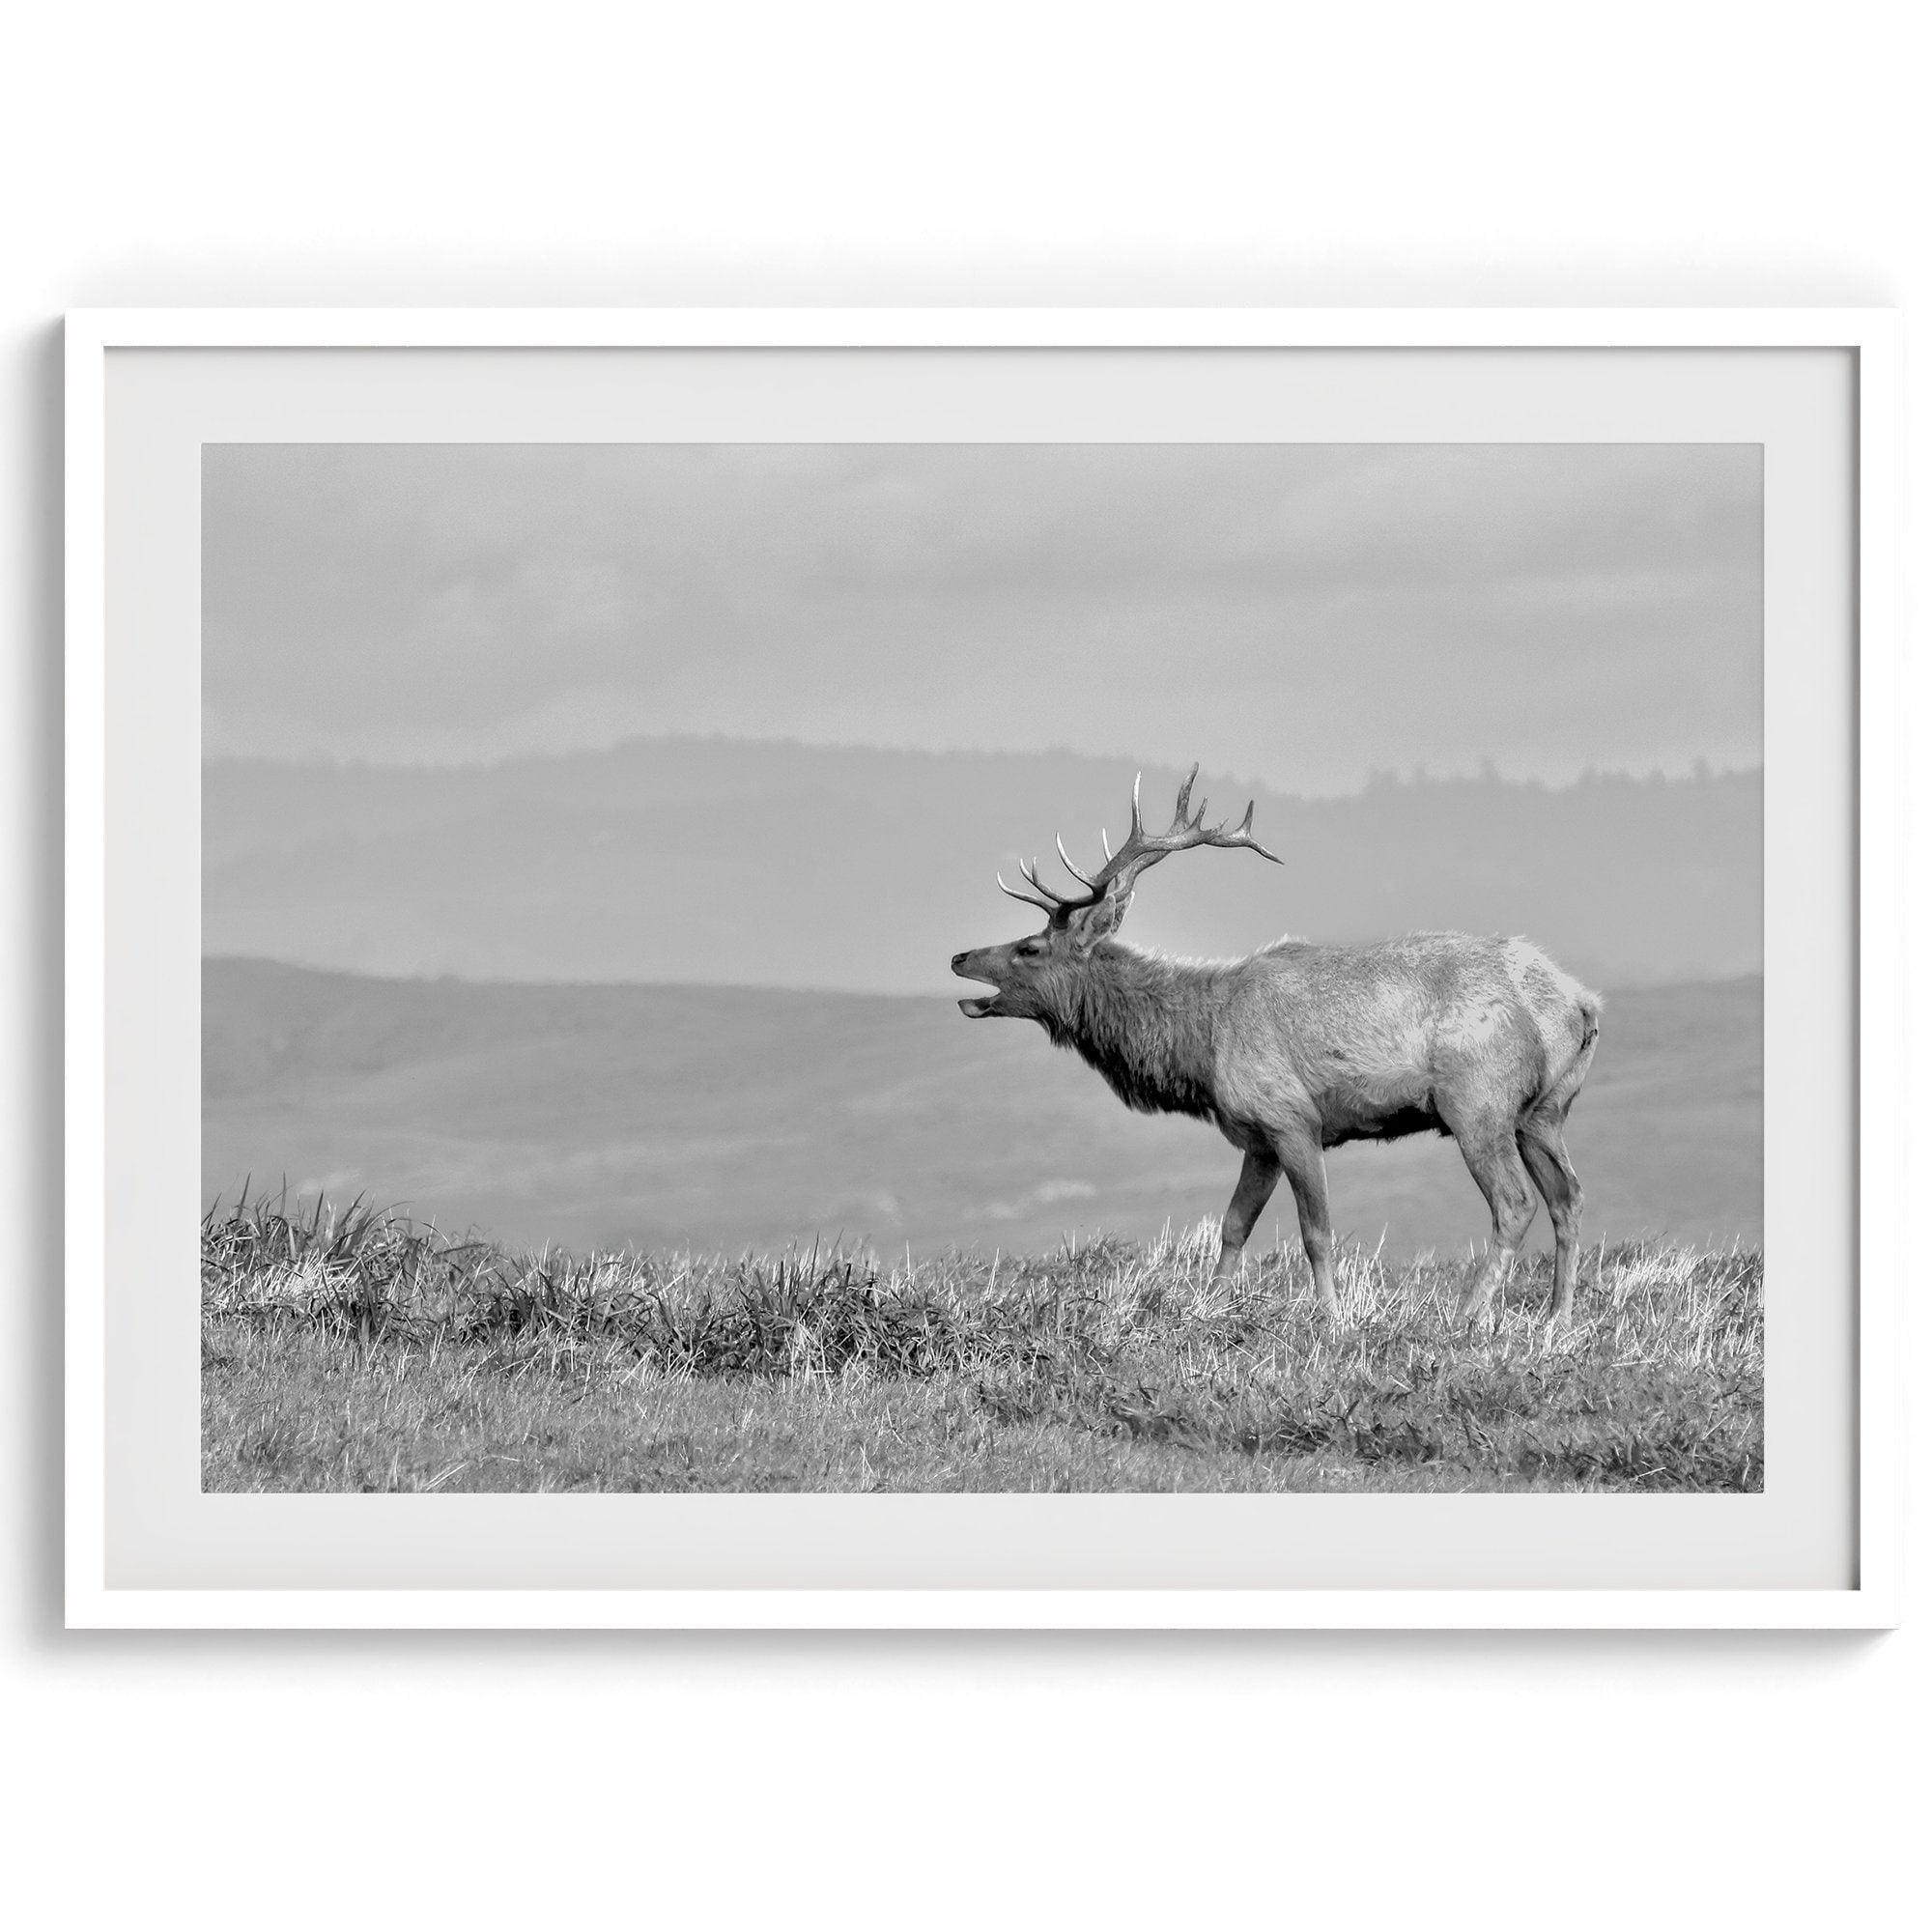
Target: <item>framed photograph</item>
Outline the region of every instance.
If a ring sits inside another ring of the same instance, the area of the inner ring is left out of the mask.
[[[1875,311],[83,311],[68,326],[68,1609],[73,1626],[1874,1627],[1896,1621],[1901,1540],[1903,986],[1899,380],[1894,320]]]

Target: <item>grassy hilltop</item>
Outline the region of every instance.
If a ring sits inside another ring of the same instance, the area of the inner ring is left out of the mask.
[[[1756,1491],[1763,1473],[1762,1264],[1759,1255],[1628,1244],[1586,1255],[1574,1330],[1547,1332],[1548,1257],[1521,1265],[1493,1333],[1469,1335],[1452,1318],[1472,1264],[1346,1250],[1338,1272],[1346,1323],[1332,1334],[1318,1326],[1300,1254],[1261,1254],[1228,1290],[1208,1287],[1213,1223],[1138,1246],[1108,1239],[1031,1258],[964,1254],[888,1264],[865,1255],[516,1254],[484,1242],[457,1243],[397,1216],[248,1202],[209,1215],[202,1232],[204,1488],[224,1491]]]

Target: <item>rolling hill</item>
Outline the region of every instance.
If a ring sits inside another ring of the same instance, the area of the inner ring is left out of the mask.
[[[477,982],[363,976],[216,957],[204,964],[204,1197],[232,1197],[242,1181],[403,1204],[450,1230],[474,1226],[516,1245],[761,1247],[838,1234],[923,1253],[963,1243],[1037,1251],[1071,1231],[1137,1236],[1223,1208],[1239,1161],[1203,1123],[1130,1115],[1074,1056],[1054,1051],[1032,1025],[963,1022],[949,999],[724,986]],[[1612,992],[1595,1069],[1571,1122],[1570,1144],[1587,1190],[1586,1234],[1623,1239],[1648,1233],[1704,1244],[1758,1239],[1761,1227],[1760,981],[1740,980]],[[1487,1214],[1451,1144],[1432,1137],[1334,1152],[1329,1174],[1337,1230],[1403,1251],[1462,1249],[1487,1236]],[[1293,1212],[1284,1194],[1270,1208],[1257,1237],[1271,1243]]]
[[[944,994],[952,952],[1018,933],[1029,916],[997,895],[992,875],[1066,836],[1071,852],[1097,858],[1100,826],[1121,837],[1134,766],[1126,759],[825,749],[787,744],[668,739],[635,743],[602,753],[445,769],[213,761],[204,771],[204,951],[382,975],[459,975],[467,979],[757,985]],[[1207,954],[1241,953],[1288,933],[1338,942],[1428,927],[1528,933],[1589,984],[1630,987],[1761,971],[1761,781],[1757,772],[1669,779],[1598,775],[1560,788],[1497,779],[1378,781],[1353,797],[1303,800],[1208,772],[1202,794],[1227,811],[1256,796],[1258,832],[1286,864],[1217,852],[1163,868],[1136,897],[1131,937],[1156,949]],[[1179,774],[1148,768],[1149,815],[1168,810]]]

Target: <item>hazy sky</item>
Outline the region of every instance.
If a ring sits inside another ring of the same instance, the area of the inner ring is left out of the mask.
[[[1488,757],[1507,775],[1566,779],[1581,768],[1748,764],[1760,759],[1761,464],[1757,445],[210,445],[204,470],[204,712],[207,753],[444,762],[602,746],[632,736],[696,732],[930,749],[1076,750],[1205,764],[1307,793],[1353,789],[1374,767],[1464,771]]]

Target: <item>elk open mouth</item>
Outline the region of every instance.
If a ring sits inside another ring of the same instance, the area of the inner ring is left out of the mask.
[[[994,990],[973,997],[958,999],[957,1004],[960,1011],[968,1018],[981,1018],[997,1013],[1001,991],[995,981]],[[981,952],[964,952],[953,955],[951,964],[953,975],[968,980],[990,980],[992,976],[976,971]]]
[[[1001,993],[996,983],[994,990],[977,996],[958,999],[957,1004],[960,1011],[968,1018],[980,1018],[991,1015],[997,1011]],[[973,953],[963,953],[953,956],[952,970],[956,976],[970,980],[990,978],[975,971],[976,957]]]

